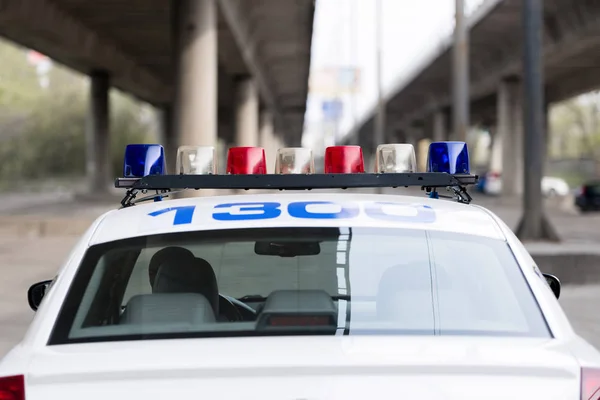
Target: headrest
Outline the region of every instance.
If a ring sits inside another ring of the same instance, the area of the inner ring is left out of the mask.
[[[153,288],[157,272],[159,268],[166,260],[170,259],[174,260],[194,257],[192,252],[182,247],[177,247],[174,246],[170,247],[166,247],[156,252],[150,261],[149,266],[149,278],[151,287]]]
[[[199,258],[193,258],[184,257],[177,259],[170,259],[165,261],[159,268],[155,280],[153,288],[153,293],[198,293],[207,298],[213,308],[215,315],[219,315],[218,311],[219,297],[218,288],[215,274],[211,266],[206,260]]]
[[[120,321],[123,324],[163,324],[186,323],[194,324],[205,323],[214,323],[216,320],[211,306],[206,298],[200,294],[190,293],[184,293],[168,294],[163,293],[159,294],[134,295],[129,301]]]

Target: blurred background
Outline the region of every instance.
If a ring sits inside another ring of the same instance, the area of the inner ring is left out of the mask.
[[[272,173],[277,148],[299,146],[313,148],[318,169],[326,146],[345,144],[362,145],[367,169],[372,170],[374,149],[380,143],[413,143],[421,171],[425,169],[427,144],[435,140],[463,140],[469,143],[472,171],[482,178],[473,194],[475,201],[497,213],[515,232],[530,215],[538,215],[526,223],[545,225],[523,240],[543,271],[556,274],[566,284],[561,301],[578,332],[597,346],[600,342],[600,319],[594,311],[600,296],[600,137],[600,4],[579,0],[215,0],[139,1],[95,0],[5,0],[0,15],[0,270],[5,278],[0,287],[0,355],[20,338],[32,317],[24,294],[31,283],[52,277],[79,236],[100,213],[118,207],[121,193],[110,186],[121,173],[124,148],[127,143],[160,143],[165,146],[171,169],[179,145],[212,145],[218,148],[220,172],[224,172],[226,149],[231,146],[263,146]],[[533,190],[532,181],[541,183],[541,191]]]

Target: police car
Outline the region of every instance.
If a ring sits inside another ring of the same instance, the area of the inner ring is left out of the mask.
[[[470,202],[466,187],[475,184],[478,177],[470,175],[466,143],[434,142],[429,147],[428,172],[416,174],[414,149],[407,145],[381,145],[377,150],[376,173],[365,173],[360,146],[334,146],[326,149],[324,174],[315,174],[311,151],[304,149],[280,149],[274,174],[266,174],[265,152],[259,148],[230,148],[226,175],[216,175],[214,148],[186,147],[178,149],[177,175],[166,175],[164,149],[157,145],[128,145],[123,176],[115,184],[127,191],[120,208],[100,216],[79,241],[55,279],[33,285],[28,293],[30,305],[37,313],[25,337],[0,363],[0,400],[71,399],[323,399],[355,399],[393,397],[405,399],[599,399],[600,353],[574,333],[558,302],[560,283],[554,276],[543,276],[522,244],[496,215]],[[429,197],[351,193],[323,193],[318,189],[330,189],[421,186]],[[282,190],[275,193],[168,199],[174,192],[221,188]],[[440,199],[447,188],[452,200]]]

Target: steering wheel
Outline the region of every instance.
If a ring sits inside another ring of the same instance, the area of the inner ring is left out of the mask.
[[[239,309],[227,298],[219,294],[219,313],[227,318],[231,322],[239,322],[244,320],[243,316]]]

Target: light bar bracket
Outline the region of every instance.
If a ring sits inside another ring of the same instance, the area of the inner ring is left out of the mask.
[[[466,191],[466,186],[477,184],[478,176],[474,175],[437,173],[371,173],[349,174],[319,174],[295,175],[264,174],[256,175],[150,175],[139,179],[135,178],[116,178],[115,187],[128,189],[126,195],[120,204],[124,207],[134,205],[136,196],[138,192],[156,191],[156,196],[147,197],[142,200],[148,200],[158,196],[163,196],[169,192],[190,189],[232,189],[293,190],[330,189],[364,188],[387,187],[391,188],[404,187],[420,187],[428,192],[436,192],[434,188],[449,188],[455,193],[457,201],[468,204],[472,200]]]

